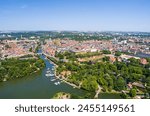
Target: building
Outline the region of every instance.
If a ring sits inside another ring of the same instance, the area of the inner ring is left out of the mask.
[[[140,63],[144,65],[148,64],[147,60],[145,58],[141,58],[140,61]]]

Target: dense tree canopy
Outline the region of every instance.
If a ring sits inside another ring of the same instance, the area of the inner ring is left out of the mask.
[[[150,72],[149,68],[150,68],[148,65],[144,65],[140,64],[139,60],[137,59],[132,58],[130,59],[126,62],[119,62],[117,61],[113,63],[113,64],[109,62],[109,58],[105,57],[101,60],[106,62],[97,62],[91,63],[91,61],[83,62],[78,62],[77,60],[73,60],[73,58],[75,59],[80,57],[87,57],[92,54],[94,53],[80,54],[71,53],[67,52],[60,55],[59,56],[63,58],[63,57],[68,59],[68,62],[64,62],[56,61],[59,66],[58,66],[57,70],[57,74],[59,74],[63,71],[70,71],[71,73],[71,75],[67,76],[65,76],[68,82],[69,81],[77,85],[81,85],[82,88],[89,91],[96,91],[99,84],[103,89],[103,91],[110,91],[114,90],[119,91],[126,90],[127,88],[127,84],[130,82],[142,82],[144,86],[146,82],[147,86],[150,86]]]
[[[4,79],[8,80],[12,79],[21,78],[25,77],[33,73],[38,71],[43,68],[45,64],[44,64],[43,60],[39,59],[40,58],[36,59],[32,59],[22,60],[15,58],[10,58],[12,59],[8,59],[2,60],[0,62],[0,81],[3,81]]]
[[[136,95],[136,89],[131,89],[129,93],[131,97],[135,97]]]

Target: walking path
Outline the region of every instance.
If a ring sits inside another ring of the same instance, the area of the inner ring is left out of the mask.
[[[62,81],[72,86],[72,87],[80,89],[80,87],[74,84],[67,81],[68,80],[63,79],[58,76],[55,77]]]
[[[102,86],[101,88],[99,84],[98,86],[98,90],[97,90],[95,95],[94,98],[95,99],[97,99],[100,92],[101,92]]]

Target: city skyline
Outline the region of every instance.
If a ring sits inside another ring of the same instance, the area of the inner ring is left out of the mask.
[[[117,0],[49,0],[22,0],[7,0],[3,1],[0,1],[0,19],[1,21],[0,26],[0,30],[37,30],[65,30],[72,31],[70,30],[81,31],[131,31],[150,32],[150,7],[149,9],[150,1],[148,0],[121,0],[123,1]]]

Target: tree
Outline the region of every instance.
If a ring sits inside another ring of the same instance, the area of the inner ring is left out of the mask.
[[[143,72],[141,67],[133,66],[129,65],[128,68],[129,73],[131,73],[142,74]]]
[[[135,66],[139,66],[140,62],[140,60],[139,59],[131,58],[127,60],[131,62],[128,64]]]
[[[114,86],[113,81],[113,80],[110,76],[106,78],[106,79],[108,83],[108,88],[110,92],[113,88]]]
[[[131,97],[135,97],[136,95],[136,88],[135,90],[134,88],[130,90],[129,94]]]
[[[108,50],[103,50],[102,53],[105,54],[110,54],[112,53]]]
[[[108,56],[106,56],[102,59],[105,63],[105,61],[109,61],[110,59],[110,57]]]
[[[0,51],[0,59],[2,57],[2,53]]]
[[[98,79],[98,83],[103,86],[108,86],[108,83],[103,77],[99,77]]]
[[[126,73],[127,74],[128,73],[128,69],[126,65],[123,65],[121,68],[121,73],[124,73],[122,74]]]
[[[148,86],[150,86],[150,76],[146,78],[147,87]]]
[[[133,81],[139,81],[143,76],[144,78],[144,75],[133,73],[131,74],[130,75],[130,79]]]
[[[125,80],[121,77],[119,77],[116,81],[116,85],[115,86],[116,90],[120,91],[125,89]]]
[[[32,46],[29,50],[29,52],[32,52]]]
[[[120,95],[123,99],[127,99],[128,98],[127,94],[122,92]]]
[[[6,45],[5,46],[6,49],[11,48],[8,44]]]
[[[90,91],[96,91],[98,89],[98,85],[96,81],[97,80],[95,80],[90,77],[88,79],[84,79],[81,86],[83,89]],[[91,78],[91,79],[90,80],[90,78]]]
[[[7,73],[7,72],[6,68],[2,67],[0,67],[0,81],[3,81],[4,78]]]
[[[118,52],[115,52],[115,56],[121,56],[122,53],[120,51],[116,51]]]

